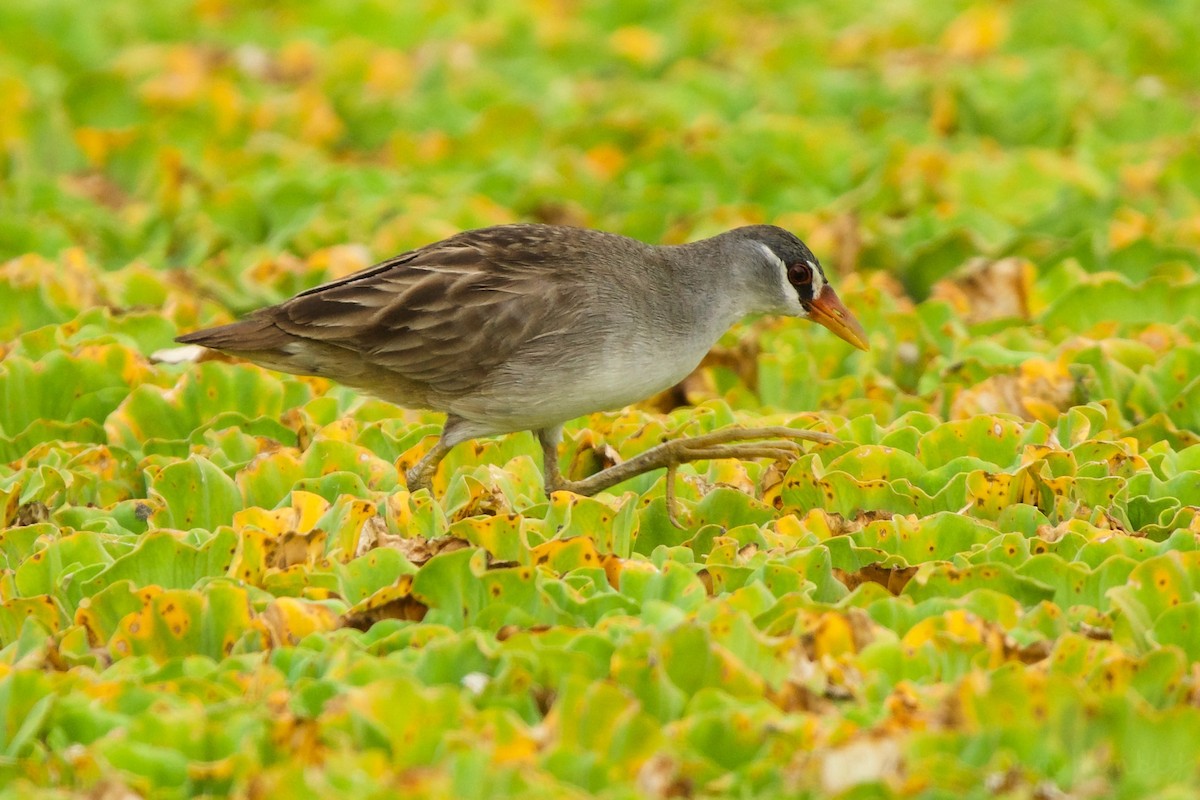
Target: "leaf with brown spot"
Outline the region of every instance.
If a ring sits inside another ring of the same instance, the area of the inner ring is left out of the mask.
[[[870,563],[852,572],[848,572],[835,568],[833,571],[836,578],[851,591],[865,583],[875,583],[881,585],[894,595],[898,595],[911,578],[916,574],[918,567],[885,567],[877,563]]]
[[[413,575],[402,575],[394,585],[382,588],[344,613],[339,621],[339,627],[348,627],[366,631],[377,622],[387,619],[395,619],[420,622],[428,611],[428,607],[411,595]]]
[[[285,569],[300,564],[312,565],[324,555],[327,534],[318,528],[305,533],[287,532],[277,538],[268,540],[266,550],[269,566],[276,569]]]
[[[601,566],[602,556],[596,547],[594,540],[588,537],[579,536],[571,538],[551,540],[533,548],[530,553],[534,565],[545,566],[557,573],[562,574],[578,568]]]
[[[339,617],[335,612],[320,603],[308,602],[300,598],[280,597],[271,602],[258,618],[265,626],[271,637],[271,641],[274,646],[293,646],[309,634],[329,631],[338,627]]]
[[[377,546],[396,550],[402,553],[409,562],[416,566],[421,566],[437,555],[471,547],[471,543],[464,539],[452,536],[443,536],[432,539],[427,539],[417,536],[408,537],[382,533]]]

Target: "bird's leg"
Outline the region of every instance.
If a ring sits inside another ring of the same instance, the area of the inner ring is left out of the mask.
[[[665,488],[665,508],[669,522],[676,528],[682,530],[686,529],[677,516],[677,507],[675,491],[675,483],[677,475],[677,464],[670,464],[666,467]]]
[[[543,471],[547,498],[554,491],[560,490],[575,491],[577,483],[564,480],[561,474],[558,453],[558,446],[562,436],[562,425],[539,430],[535,432],[543,450]],[[667,466],[666,508],[669,520],[676,528],[684,529],[676,514],[676,508],[674,488],[676,465],[672,464]]]
[[[558,447],[562,437],[562,425],[557,425],[553,427],[538,429],[535,433],[542,448],[544,485],[547,498],[552,492],[563,488],[564,480],[561,475],[559,462]]]
[[[415,492],[421,489],[431,489],[431,481],[441,461],[453,446],[446,443],[445,431],[442,436],[425,456],[415,465],[405,473],[407,486],[410,492]]]
[[[592,495],[651,470],[667,468],[671,479],[676,467],[689,462],[725,459],[789,458],[801,454],[800,440],[827,443],[838,441],[835,436],[822,432],[784,427],[750,428],[734,427],[696,436],[667,441],[629,460],[613,466],[578,481],[567,481],[560,476],[557,461],[557,443],[562,431],[539,431],[539,438],[542,442],[545,461],[547,491],[565,490],[584,495]],[[554,434],[553,440],[547,437],[550,433]],[[668,509],[669,515],[673,516],[673,509]]]

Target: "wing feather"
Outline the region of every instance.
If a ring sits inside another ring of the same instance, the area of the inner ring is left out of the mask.
[[[407,381],[425,384],[436,394],[459,394],[485,382],[491,373],[532,341],[542,342],[565,329],[552,316],[588,300],[571,291],[562,275],[588,266],[582,254],[558,240],[519,230],[523,225],[468,232],[400,256],[359,273],[308,291],[268,311],[274,326],[297,340],[335,346],[361,355],[374,368],[391,372]]]

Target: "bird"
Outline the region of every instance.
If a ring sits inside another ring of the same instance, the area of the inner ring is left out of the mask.
[[[541,444],[546,494],[563,490],[590,496],[647,471],[667,467],[669,492],[676,467],[685,462],[726,458],[779,458],[799,451],[794,440],[834,441],[828,433],[787,427],[733,428],[667,441],[637,456],[575,481],[561,475],[557,455],[564,422],[595,412],[623,408],[674,385],[694,370],[725,330],[748,314],[768,314],[806,318],[821,324],[856,348],[868,350],[866,333],[832,288],[819,261],[802,241],[784,228],[762,224],[745,226],[682,245],[655,245],[614,233],[562,225],[515,223],[464,231],[300,293],[276,305],[254,311],[239,321],[178,336],[176,342],[204,346],[281,372],[325,377],[407,408],[429,409],[447,414],[440,438],[404,476],[410,492],[429,489],[441,459],[456,445],[477,438],[531,430]]]

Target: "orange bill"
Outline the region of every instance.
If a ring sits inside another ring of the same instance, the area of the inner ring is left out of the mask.
[[[821,292],[809,305],[809,319],[821,324],[852,345],[862,350],[868,350],[868,345],[865,332],[860,324],[840,300],[833,289],[826,285]]]

